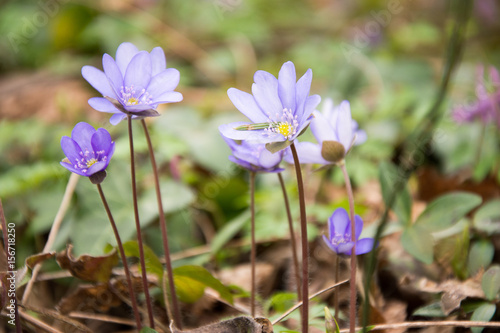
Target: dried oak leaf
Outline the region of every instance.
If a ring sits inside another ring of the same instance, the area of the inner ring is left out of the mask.
[[[485,296],[480,283],[476,277],[464,281],[454,280],[447,280],[439,284],[425,279],[419,283],[421,291],[433,293],[443,293],[441,299],[441,310],[447,315],[456,309],[460,307],[461,301],[468,297],[477,298],[484,298]]]
[[[75,259],[72,254],[72,245],[68,245],[66,249],[57,254],[56,259],[61,268],[69,270],[72,275],[83,280],[94,282],[108,282],[111,275],[112,270],[118,263],[119,259],[116,250],[114,250],[108,254],[103,256],[98,256],[82,255]]]

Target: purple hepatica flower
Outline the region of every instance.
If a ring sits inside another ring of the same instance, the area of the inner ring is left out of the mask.
[[[332,99],[326,99],[322,109],[322,113],[316,111],[313,113],[314,117],[311,123],[311,130],[318,143],[316,144],[309,142],[300,142],[296,144],[299,159],[301,163],[309,163],[330,164],[340,162],[350,150],[353,145],[358,145],[366,141],[367,137],[365,131],[358,129],[358,124],[351,117],[350,105],[348,101],[344,101],[339,105],[334,107]],[[329,151],[324,149],[332,147],[337,149],[335,158],[325,158]],[[292,154],[288,151],[285,160],[290,163],[293,163]]]
[[[274,154],[269,151],[265,148],[265,144],[246,141],[243,141],[239,144],[233,140],[222,136],[230,148],[233,155],[229,155],[229,160],[250,171],[257,172],[268,172],[275,173],[284,171],[285,170],[279,167],[283,153],[279,152]]]
[[[105,171],[114,152],[115,148],[115,144],[111,139],[109,132],[101,127],[97,131],[90,125],[84,122],[80,122],[72,129],[71,138],[66,136],[62,137],[61,142],[62,149],[66,156],[64,160],[60,162],[62,166],[71,171],[82,176],[91,177],[100,174],[105,177]]]
[[[495,67],[490,66],[489,73],[491,84],[490,94],[488,91],[484,76],[484,68],[482,65],[478,67],[477,72],[476,91],[477,101],[470,105],[457,107],[452,112],[453,119],[458,123],[465,123],[472,122],[477,119],[486,124],[494,121],[500,129],[500,76]]]
[[[272,74],[260,70],[255,73],[254,78],[255,82],[252,86],[252,95],[234,88],[228,89],[228,95],[237,109],[250,119],[250,122],[239,122],[222,125],[218,128],[224,137],[236,140],[246,140],[261,143],[278,143],[273,147],[265,146],[274,152],[285,148],[293,142],[306,128],[310,124],[311,114],[320,101],[320,97],[316,95],[309,96],[313,72],[309,69],[297,82],[295,68],[293,62],[287,62],[282,66],[277,80]]]
[[[114,113],[110,120],[113,125],[117,124],[129,114],[134,118],[157,115],[156,109],[159,104],[181,101],[183,97],[181,93],[173,91],[179,83],[180,75],[179,70],[172,68],[166,68],[166,61],[164,53],[161,47],[156,47],[149,53],[145,51],[139,51],[136,46],[130,43],[122,43],[118,48],[116,54],[116,60],[106,53],[103,57],[103,66],[104,72],[92,66],[83,66],[82,71],[83,77],[97,90],[105,97],[92,97],[88,102],[91,107],[102,112]]]
[[[356,255],[364,254],[369,252],[372,250],[374,243],[374,239],[370,238],[358,239],[361,233],[363,226],[363,220],[357,215],[355,215],[355,237],[356,241],[352,243],[351,232],[351,223],[347,211],[342,208],[338,208],[333,213],[328,222],[329,236],[327,237],[323,234],[323,239],[329,248],[338,254],[350,255],[354,244],[356,245],[355,252]]]

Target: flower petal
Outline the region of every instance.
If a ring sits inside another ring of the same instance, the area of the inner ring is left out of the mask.
[[[346,152],[350,149],[352,142],[353,137],[352,128],[352,120],[351,116],[350,105],[348,101],[343,101],[339,106],[336,131],[338,136],[339,141],[345,148]]]
[[[231,154],[228,158],[230,161],[248,170],[252,171],[256,171],[254,166],[250,163],[244,160],[242,160],[232,155]]]
[[[252,93],[257,104],[263,112],[263,113],[269,117],[274,117],[278,112],[280,115],[283,110],[283,106],[279,98],[278,93],[278,80],[271,74],[265,71],[259,70],[254,75],[254,80],[255,82],[252,86]]]
[[[159,96],[155,98],[153,98],[153,103],[155,104],[168,103],[179,102],[183,100],[183,95],[179,92],[172,91],[168,91]]]
[[[339,244],[338,247],[338,253],[350,255],[351,253],[352,248],[354,247],[354,243],[353,242],[349,242],[347,243]]]
[[[91,139],[91,141],[92,147],[95,152],[101,151],[105,151],[104,152],[101,156],[107,156],[108,153],[111,147],[112,141],[111,137],[108,131],[102,128],[99,128],[93,135]]]
[[[95,173],[106,169],[109,163],[109,160],[102,160],[104,161],[99,161],[95,163],[87,169],[86,175],[89,176],[90,176]]]
[[[116,95],[120,95],[120,90],[124,84],[123,80],[123,76],[118,67],[114,59],[108,54],[104,54],[102,62],[103,62],[103,66],[104,72],[111,84],[113,88]]]
[[[60,162],[61,165],[70,171],[79,175],[84,176],[88,176],[84,173],[79,169],[74,168],[71,164],[64,162]]]
[[[338,251],[338,247],[336,245],[332,244],[332,242],[324,235],[322,235],[324,243],[333,251],[336,253],[340,253]]]
[[[278,78],[278,94],[282,103],[283,107],[291,110],[295,115],[296,105],[295,101],[296,95],[296,74],[294,65],[290,60],[284,64],[280,70]]]
[[[107,77],[104,72],[92,66],[84,66],[81,71],[82,75],[88,83],[98,91],[104,96],[108,96],[117,99],[116,95]]]
[[[312,164],[316,163],[323,164],[332,164],[327,161],[322,157],[321,152],[321,147],[319,144],[315,144],[310,142],[299,142],[295,141],[295,145],[297,152],[300,164]],[[294,163],[293,158],[290,153],[290,157],[287,157],[286,160],[289,163]]]
[[[114,113],[120,112],[113,104],[105,98],[101,97],[93,97],[88,100],[88,104],[94,109],[101,112]]]
[[[361,234],[363,227],[363,222],[360,216],[359,215],[355,215],[355,235],[357,240]]]
[[[133,57],[128,66],[126,72],[124,76],[124,83],[127,88],[133,86],[138,95],[142,89],[146,89],[151,81],[151,73],[152,71],[150,54],[145,51],[141,51]]]
[[[275,153],[274,154],[270,152],[266,149],[263,149],[259,157],[259,165],[266,169],[270,169],[275,167],[281,162],[282,158],[282,154],[281,152]]]
[[[230,88],[227,93],[234,106],[250,120],[255,123],[261,123],[268,122],[268,118],[259,107],[256,102],[252,95],[242,91],[235,88]]]
[[[349,234],[350,236],[350,223],[349,216],[347,212],[344,208],[337,208],[333,213],[329,220],[329,227],[331,223],[333,226],[334,232],[341,235],[345,235]],[[329,236],[333,239],[333,234]]]
[[[163,49],[160,47],[154,47],[150,54],[152,65],[152,75],[154,76],[160,73],[166,69],[166,58]]]
[[[335,134],[335,129],[331,128],[331,127],[327,119],[319,112],[316,111],[313,113],[314,117],[310,123],[310,127],[313,134],[317,141],[321,145],[325,141],[329,140],[332,141],[339,141]]]
[[[234,128],[244,125],[252,124],[248,122],[235,122],[233,123],[220,125],[219,130],[222,135],[234,140],[247,140],[251,142],[260,143],[267,143],[279,141],[284,141],[284,137],[280,134],[264,132],[264,130],[237,130]]]
[[[123,113],[117,113],[110,117],[110,122],[112,125],[116,125],[124,119],[126,118],[126,115]]]
[[[304,108],[304,112],[302,116],[302,120],[300,117],[299,119],[299,123],[302,123],[308,119],[313,113],[320,102],[322,98],[318,95],[312,95],[308,97],[307,96],[306,102]]]
[[[115,58],[116,59],[116,63],[121,72],[124,77],[129,64],[132,59],[139,51],[136,46],[131,43],[127,42],[125,42],[120,45],[117,50]]]
[[[71,133],[71,137],[79,146],[83,152],[87,151],[92,151],[91,139],[93,135],[96,131],[92,126],[85,122],[81,122],[76,124]]]
[[[304,113],[304,109],[307,98],[309,96],[310,88],[312,80],[312,70],[308,69],[304,75],[297,81],[296,88],[296,113],[295,113],[298,117],[298,119],[301,119]]]
[[[71,166],[77,164],[78,160],[81,158],[79,153],[83,150],[80,147],[74,140],[69,137],[65,136],[64,135],[61,139],[61,147],[65,155],[69,160],[71,162]]]
[[[172,91],[176,88],[179,83],[180,78],[180,74],[178,70],[173,68],[169,68],[152,77],[152,78],[147,89],[148,93],[153,96],[151,97],[156,100],[156,96],[162,95],[163,93]]]
[[[374,239],[372,238],[365,238],[356,242],[356,245],[355,254],[358,255],[367,253],[371,251],[373,247],[374,243]]]

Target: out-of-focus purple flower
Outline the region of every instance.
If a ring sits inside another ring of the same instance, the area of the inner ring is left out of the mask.
[[[356,241],[352,243],[351,232],[351,223],[347,211],[342,208],[338,208],[333,213],[328,222],[329,235],[328,236],[323,235],[323,240],[329,248],[338,254],[351,255],[352,249],[356,244],[355,253],[357,255],[364,254],[369,252],[373,249],[374,242],[374,238],[367,238],[359,239],[363,226],[363,220],[357,215],[355,215],[355,237]]]
[[[477,99],[473,104],[456,107],[452,112],[453,119],[458,123],[467,123],[479,120],[485,124],[492,122],[495,122],[500,129],[500,76],[496,68],[492,66],[489,67],[489,77],[491,85],[490,89],[487,88],[488,84],[485,79],[484,72],[484,66],[480,65],[477,69],[476,92]]]
[[[105,97],[92,97],[88,102],[90,106],[98,111],[111,113],[115,114],[109,120],[114,126],[126,117],[127,113],[132,114],[133,118],[149,116],[158,114],[155,110],[159,104],[182,101],[183,97],[181,93],[174,91],[180,81],[180,74],[178,70],[173,68],[166,68],[166,62],[165,55],[161,47],[155,47],[150,53],[146,51],[139,51],[135,45],[127,42],[121,44],[117,50],[115,59],[105,53],[103,57],[103,66],[104,72],[92,66],[83,66],[82,72],[83,77],[97,90]]]
[[[96,130],[90,125],[84,122],[80,122],[72,129],[71,138],[66,136],[62,137],[61,142],[61,146],[66,158],[60,164],[67,169],[82,176],[90,177],[106,169],[113,154],[115,149],[115,144],[112,140],[108,131],[103,128]]]
[[[225,137],[221,135],[230,148],[233,155],[229,155],[229,160],[250,171],[257,172],[268,172],[275,173],[284,171],[279,165],[282,159],[283,150],[273,154],[265,148],[265,144],[246,141],[243,141],[239,144],[233,140]]]
[[[358,124],[351,117],[350,105],[348,101],[343,101],[339,106],[334,106],[332,99],[326,99],[323,105],[322,112],[314,111],[310,128],[318,143],[304,142],[300,142],[296,143],[296,147],[299,157],[301,163],[331,164],[337,162],[324,157],[330,151],[323,145],[329,145],[337,149],[339,154],[338,158],[342,160],[353,145],[358,145],[366,141],[367,136],[365,131],[358,128]],[[290,163],[294,163],[290,152],[286,153],[285,160]]]
[[[280,150],[285,148],[294,141],[296,137],[300,135],[309,124],[312,113],[320,101],[320,97],[316,95],[309,96],[312,77],[312,72],[310,68],[297,82],[294,64],[290,61],[283,64],[277,80],[271,73],[260,70],[255,73],[252,88],[252,95],[234,88],[228,89],[228,95],[237,109],[250,119],[250,122],[238,122],[222,125],[218,128],[224,137],[236,140],[246,140],[261,143],[274,143],[279,142],[284,144],[273,150]]]

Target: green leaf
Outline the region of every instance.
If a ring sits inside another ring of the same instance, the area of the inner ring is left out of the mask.
[[[146,245],[143,244],[145,261],[146,271],[153,274],[157,275],[161,282],[163,278],[163,266],[156,254],[153,251],[153,250]],[[125,243],[123,245],[126,257],[132,256],[140,258],[139,247],[137,241],[129,241]]]
[[[427,264],[431,264],[433,261],[433,251],[434,241],[432,235],[423,227],[418,225],[414,225],[404,230],[401,236],[401,242],[405,250],[417,259]]]
[[[496,310],[496,306],[493,304],[487,303],[485,303],[482,305],[474,311],[472,315],[470,320],[473,321],[483,321],[488,322],[493,316]],[[473,333],[480,333],[483,331],[484,327],[473,327],[471,329]]]
[[[413,316],[434,317],[444,317],[446,316],[442,309],[441,302],[436,302],[431,304],[421,307],[414,311]]]
[[[204,268],[200,266],[186,265],[174,269],[174,279],[179,298],[184,302],[191,303],[196,301],[203,296],[204,289],[207,287],[211,288],[218,292],[221,298],[232,304],[233,302],[233,297],[228,287],[225,286],[208,271]]]
[[[495,199],[490,201],[489,201],[479,208],[474,215],[473,223],[475,228],[488,234],[488,235],[500,233],[500,211],[498,208],[500,205],[500,199]]]
[[[487,299],[490,300],[494,300],[500,290],[500,265],[494,265],[489,268],[484,274],[482,278],[482,288],[484,292]]]
[[[494,254],[494,247],[490,240],[485,239],[481,239],[473,243],[470,249],[468,259],[467,265],[467,269],[469,276],[475,275],[479,270],[487,267],[491,264]]]
[[[147,327],[143,327],[140,332],[141,333],[158,333],[157,331],[151,328]]]
[[[380,164],[379,171],[379,180],[381,185],[381,189],[384,202],[387,207],[391,195],[395,184],[398,177],[402,177],[398,169],[394,164],[384,162]],[[398,195],[394,203],[393,208],[401,223],[405,225],[409,225],[411,221],[411,214],[412,200],[409,192],[407,186],[405,186],[403,191]]]
[[[438,231],[449,227],[463,217],[482,202],[481,196],[474,194],[463,192],[456,192],[444,195],[433,201],[428,205],[424,211],[417,219],[416,224],[424,227],[431,232]]]

